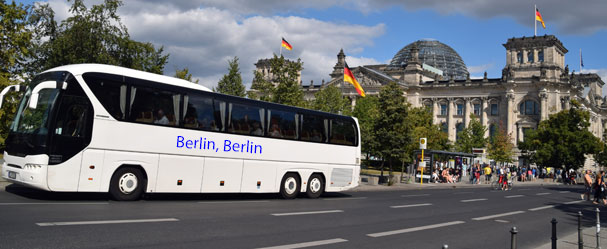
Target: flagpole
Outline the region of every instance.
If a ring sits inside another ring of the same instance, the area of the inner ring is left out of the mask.
[[[537,8],[535,4],[534,7],[534,19],[533,17],[534,21],[534,36],[537,36],[537,22],[536,18],[537,14]]]
[[[580,62],[579,66],[580,64],[579,71],[581,75],[582,72],[582,53],[581,55],[582,51],[580,47],[580,57],[579,64]]]
[[[283,47],[281,42],[280,51],[280,57],[282,57],[282,47]]]

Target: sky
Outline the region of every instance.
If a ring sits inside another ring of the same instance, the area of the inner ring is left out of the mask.
[[[536,4],[546,24],[546,30],[538,23],[538,35],[555,35],[569,51],[566,55],[566,62],[571,70],[580,71],[580,48],[583,55],[584,71],[597,73],[607,82],[607,44],[607,19],[603,16],[607,7],[607,1],[599,0],[572,1],[568,0],[538,0],[534,3],[526,0],[336,0],[267,0],[263,1],[238,0],[126,0],[118,12],[132,39],[143,42],[151,42],[158,47],[163,46],[170,57],[165,69],[165,75],[174,75],[175,71],[187,67],[200,84],[213,88],[222,76],[228,72],[228,60],[238,56],[244,84],[249,88],[253,77],[254,64],[260,59],[268,58],[280,53],[282,36],[294,47],[291,51],[281,50],[286,59],[303,60],[302,82],[307,84],[330,80],[329,74],[337,61],[337,53],[343,48],[349,66],[354,67],[362,65],[387,64],[398,51],[408,44],[421,39],[432,38],[451,46],[461,56],[473,78],[481,77],[486,70],[489,78],[499,78],[506,61],[506,53],[503,45],[511,37],[534,36],[534,4]],[[48,0],[59,22],[69,16],[70,3],[64,0]],[[87,6],[98,4],[102,0],[84,0]],[[30,4],[36,1],[24,0],[19,2]]]

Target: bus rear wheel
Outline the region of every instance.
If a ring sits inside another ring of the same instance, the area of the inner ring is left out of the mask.
[[[307,197],[312,199],[320,197],[323,194],[324,190],[324,181],[320,174],[314,174],[309,177],[306,193]]]
[[[301,186],[300,180],[297,174],[293,173],[286,173],[281,182],[280,192],[281,196],[285,199],[294,199],[299,194]]]
[[[143,173],[139,169],[131,167],[122,168],[115,172],[111,180],[109,193],[114,200],[121,201],[134,201],[139,199],[142,195],[146,184],[146,180],[143,175]]]

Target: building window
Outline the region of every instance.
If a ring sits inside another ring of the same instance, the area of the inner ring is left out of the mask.
[[[529,134],[529,131],[533,130],[533,128],[527,127],[523,127],[522,130],[522,137],[524,142],[525,137]]]
[[[528,62],[532,63],[533,61],[534,63],[534,52],[532,51],[528,52],[527,53],[527,58]]]
[[[425,109],[428,113],[432,113],[433,112],[432,107],[432,103],[426,102],[424,105]]]
[[[526,100],[519,105],[519,108],[520,114],[525,115],[539,115],[540,110],[539,109],[539,104],[536,102],[532,100]]]
[[[495,124],[491,124],[489,127],[489,138],[492,139],[495,137],[497,130],[497,126]]]
[[[496,116],[499,115],[498,106],[498,104],[496,103],[492,103],[490,106],[490,112],[492,116]]]
[[[456,141],[459,140],[460,132],[462,132],[464,127],[464,124],[460,122],[456,124]]]
[[[481,105],[479,104],[474,104],[473,107],[473,111],[474,115],[479,116],[481,115]]]
[[[441,131],[447,134],[448,132],[448,126],[446,122],[442,122],[440,126],[441,126]]]
[[[464,110],[463,110],[464,108],[463,104],[457,104],[456,107],[457,105],[456,115],[460,115],[459,116],[463,115]]]
[[[519,63],[523,63],[523,56],[522,52],[517,52],[517,62]]]
[[[538,54],[538,62],[544,62],[544,53],[543,51],[539,51]]]
[[[447,105],[445,104],[440,104],[440,115],[446,116],[447,114]]]

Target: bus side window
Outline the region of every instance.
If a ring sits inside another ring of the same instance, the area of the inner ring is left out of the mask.
[[[112,75],[93,73],[86,73],[82,76],[88,86],[105,109],[113,117],[118,120],[124,120],[126,113],[126,99],[127,89],[126,84],[122,82],[122,78]]]
[[[331,134],[330,143],[334,144],[351,145],[356,145],[356,133],[355,128],[353,123],[349,121],[333,119],[331,122]]]
[[[299,114],[294,112],[274,110],[268,110],[268,131],[267,136],[274,137],[292,139],[297,139],[299,134],[297,128],[299,125]]]
[[[177,93],[169,91],[146,87],[138,86],[131,87],[130,112],[130,121],[154,124],[168,126],[178,126],[181,118],[180,105],[180,101],[181,95]]]
[[[229,121],[228,128],[228,132],[238,134],[248,135],[263,136],[264,118],[265,110],[261,108],[245,105],[234,103],[230,103],[228,110],[230,114],[228,120]]]
[[[301,140],[305,141],[322,142],[326,142],[326,135],[324,122],[326,120],[320,116],[308,114],[303,114],[302,121],[302,129]]]
[[[184,98],[184,106],[187,106],[184,121],[184,127],[189,128],[194,128],[207,131],[219,131],[214,115],[213,98],[202,95],[193,93],[188,93]]]

